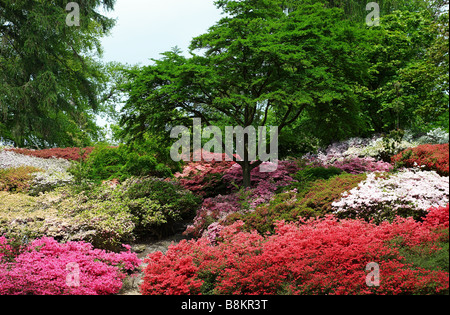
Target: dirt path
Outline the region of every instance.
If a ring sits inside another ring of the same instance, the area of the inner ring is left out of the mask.
[[[142,241],[138,243],[131,245],[133,251],[137,253],[138,257],[143,261],[148,255],[148,254],[160,251],[164,253],[167,251],[169,246],[173,243],[177,243],[186,238],[180,233],[175,235],[165,238],[161,240],[156,240]],[[139,287],[142,282],[143,273],[141,272],[136,276],[132,277],[128,277],[124,280],[124,284],[121,290],[118,295],[141,295],[139,291]],[[146,264],[141,264],[141,271],[145,268]]]

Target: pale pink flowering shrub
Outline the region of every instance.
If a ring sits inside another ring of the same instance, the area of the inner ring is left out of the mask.
[[[131,253],[129,245],[124,247],[128,250],[121,253],[107,252],[103,250],[95,249],[91,244],[83,242],[70,242],[63,244],[58,242],[52,238],[45,237],[34,241],[20,249],[19,253],[12,259],[5,259],[11,256],[12,248],[6,238],[0,237],[0,259],[0,295],[104,295],[118,293],[122,286],[122,281],[126,276],[128,272],[134,272],[141,262],[135,254]],[[73,276],[74,269],[77,274]]]
[[[366,180],[362,182],[355,188],[343,194],[341,199],[331,203],[335,213],[341,217],[372,219],[378,221],[382,221],[386,219],[393,219],[396,215],[400,215],[404,217],[411,216],[418,219],[424,216],[429,208],[434,207],[445,206],[449,201],[449,177],[442,177],[433,171],[421,171],[405,169],[397,173],[380,175],[375,173],[368,174]]]
[[[359,174],[369,172],[387,172],[392,170],[393,166],[389,163],[382,161],[378,161],[371,157],[366,157],[362,158],[358,157],[347,158],[342,160],[338,160],[331,164],[331,166],[338,168],[348,173],[353,174]]]

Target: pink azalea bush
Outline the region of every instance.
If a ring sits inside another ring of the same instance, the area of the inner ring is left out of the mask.
[[[122,286],[122,280],[126,277],[127,273],[135,271],[141,262],[134,253],[131,253],[129,245],[124,247],[128,250],[121,253],[107,252],[103,250],[95,249],[91,244],[83,242],[70,242],[63,244],[58,242],[52,238],[45,237],[36,240],[25,246],[21,246],[19,250],[15,249],[5,237],[0,237],[0,295],[105,295],[118,293]]]
[[[332,206],[335,210],[334,213],[342,217],[373,219],[382,220],[388,217],[392,218],[396,215],[404,212],[408,215],[413,215],[417,212],[419,217],[423,216],[426,210],[433,207],[445,206],[449,201],[449,177],[442,177],[433,171],[421,171],[409,169],[404,169],[397,173],[381,176],[374,173],[368,174],[366,180],[362,182],[355,188],[347,192],[343,193],[341,199],[333,202]]]
[[[353,174],[357,174],[369,172],[388,172],[392,170],[393,166],[389,163],[382,161],[378,161],[371,157],[366,157],[362,158],[358,157],[347,158],[342,160],[338,160],[331,164],[331,166],[338,168],[348,173]]]

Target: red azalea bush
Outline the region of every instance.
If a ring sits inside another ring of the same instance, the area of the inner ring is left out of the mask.
[[[426,170],[434,170],[442,176],[449,176],[449,144],[447,143],[445,144],[438,144],[434,145],[428,144],[420,145],[414,148],[407,149],[392,157],[392,162],[400,166],[411,167],[420,167]]]
[[[19,154],[27,155],[45,159],[56,158],[60,158],[68,160],[73,160],[77,161],[81,159],[86,159],[92,151],[93,151],[94,147],[89,147],[81,149],[75,147],[73,148],[57,148],[38,150],[23,149],[17,148],[8,149],[7,151],[12,151]],[[80,151],[84,152],[83,156],[80,156]]]
[[[38,239],[25,246],[17,247],[12,241],[0,236],[0,295],[102,295],[118,293],[122,286],[122,280],[126,277],[127,273],[135,270],[142,262],[130,251],[130,247],[126,246],[128,251],[120,253],[114,253],[92,248],[92,244],[81,242],[69,242],[65,244],[59,243],[52,238],[45,238]]]
[[[438,243],[441,236],[435,230],[444,230],[445,224],[433,222],[432,226],[410,219],[399,218],[393,223],[385,222],[379,226],[360,220],[346,220],[338,221],[333,215],[320,219],[313,219],[296,223],[277,222],[276,234],[265,238],[256,232],[240,232],[243,222],[238,222],[220,231],[221,239],[217,246],[212,246],[206,238],[182,242],[171,246],[165,256],[160,252],[150,254],[145,261],[148,265],[145,269],[144,281],[140,289],[144,295],[209,294],[346,294],[449,294],[449,272],[441,269],[431,270],[418,267],[407,261],[400,253],[401,248],[426,247],[429,254],[440,250]],[[366,283],[367,278],[372,277],[365,271],[367,264],[376,262],[380,268],[380,285],[369,287]]]

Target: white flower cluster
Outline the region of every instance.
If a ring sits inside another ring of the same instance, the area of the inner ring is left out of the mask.
[[[445,206],[449,203],[449,177],[442,177],[433,171],[422,171],[411,169],[405,169],[397,173],[383,177],[375,173],[368,174],[366,180],[362,182],[355,188],[343,194],[340,200],[333,202],[332,206],[336,209],[334,213],[343,213],[348,211],[355,212],[364,211],[382,206],[387,205],[393,210],[401,208],[410,208],[420,210],[427,210],[432,207]]]
[[[62,159],[50,158],[52,159],[46,159],[20,154],[10,151],[0,150],[0,169],[10,168],[14,168],[22,166],[30,166],[38,168],[45,170],[50,170],[60,172],[66,172],[71,165],[69,161]]]

